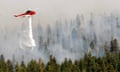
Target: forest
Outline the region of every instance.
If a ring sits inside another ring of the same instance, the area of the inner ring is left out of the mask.
[[[14,62],[8,59],[9,60],[5,60],[4,55],[1,55],[0,58],[0,72],[120,72],[120,55],[119,46],[117,40],[118,39],[113,39],[110,44],[110,48],[107,47],[109,46],[104,45],[105,53],[105,55],[101,57],[97,57],[92,55],[90,52],[85,54],[84,57],[84,58],[74,61],[74,62],[70,59],[65,58],[64,62],[60,63],[62,64],[57,63],[57,62],[54,56],[50,55],[49,60],[47,64],[44,63],[41,58],[37,61],[32,59],[30,62],[26,63],[23,61],[19,63],[18,62],[14,63]],[[91,47],[94,47],[94,44],[90,43]]]

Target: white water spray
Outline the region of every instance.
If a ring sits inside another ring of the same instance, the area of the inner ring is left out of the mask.
[[[31,16],[27,17],[29,18],[29,36],[31,44],[32,47],[36,46],[35,43],[34,39],[33,39],[32,26],[32,17]]]
[[[28,23],[29,21],[28,25],[28,29],[24,31],[24,35],[23,33],[24,37],[23,35],[22,39],[20,39],[20,48],[24,49],[24,48],[28,47],[26,48],[32,48],[32,49],[36,46],[35,42],[33,38],[32,27],[32,17],[31,16],[27,16],[28,18]]]

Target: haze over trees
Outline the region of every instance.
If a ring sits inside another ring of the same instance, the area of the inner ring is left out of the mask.
[[[91,13],[88,17],[86,17],[83,15],[77,15],[76,18],[70,21],[67,20],[67,18],[64,22],[60,21],[56,21],[55,25],[53,26],[52,27],[49,23],[46,28],[41,27],[43,26],[38,25],[38,26],[34,32],[36,36],[35,37],[37,45],[37,51],[34,53],[33,51],[33,55],[29,53],[30,52],[24,54],[27,62],[22,59],[24,61],[20,61],[16,62],[13,60],[6,60],[4,56],[2,55],[1,54],[0,61],[0,72],[119,72],[120,70],[120,49],[119,45],[120,35],[119,29],[120,29],[119,25],[120,23],[119,16],[113,15],[109,15],[97,16]],[[40,58],[38,62],[36,59],[32,59],[31,61],[27,60],[27,58],[30,56],[34,56],[38,58],[39,56]],[[5,39],[7,42],[7,38],[9,37],[7,37],[2,39],[1,40]],[[19,51],[20,54],[23,53],[21,49],[21,52]],[[45,60],[48,60],[47,64],[46,62],[45,64]],[[1,44],[0,46],[3,46],[4,44],[3,45]],[[4,40],[3,43],[5,43]]]
[[[5,60],[3,55],[0,56],[0,72],[120,72],[120,52],[115,52],[115,51],[110,52],[110,49],[108,52],[107,50],[105,56],[101,57],[92,56],[91,53],[85,54],[84,58],[82,59],[77,60],[73,62],[72,63],[71,59],[67,59],[67,58],[60,64],[58,64],[55,58],[55,57],[52,56],[52,54],[49,58],[49,61],[48,61],[46,65],[42,60],[43,59],[39,59],[39,61],[33,60],[29,61],[31,62],[25,63],[23,62],[25,61],[23,61],[19,63],[18,62],[14,63],[13,61],[9,60]]]

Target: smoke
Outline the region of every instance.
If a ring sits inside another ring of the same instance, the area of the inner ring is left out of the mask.
[[[28,19],[26,16],[24,19],[23,23],[22,23],[18,26],[12,30],[8,30],[10,29],[6,27],[1,30],[0,33],[1,33],[0,40],[0,53],[4,55],[6,59],[12,59],[13,55],[15,59],[15,60],[20,62],[20,61],[24,60],[26,62],[31,61],[29,60],[34,59],[38,60],[40,57],[45,63],[49,60],[49,56],[51,55],[55,56],[56,59],[58,63],[59,63],[63,62],[65,58],[71,59],[73,61],[78,60],[83,57],[85,53],[92,52],[92,55],[99,57],[104,55],[105,52],[103,48],[103,46],[107,41],[107,45],[110,45],[110,42],[111,38],[117,38],[119,42],[120,38],[120,31],[119,33],[120,27],[120,16],[117,14],[103,14],[99,15],[93,14],[90,14],[86,15],[77,15],[75,19],[62,21],[60,20],[56,21],[56,23],[51,25],[49,24],[45,26],[47,27],[43,27],[42,24],[37,24],[37,26],[33,28],[33,30],[32,32],[32,27],[28,26]],[[93,41],[95,49],[91,49],[90,47],[90,43]],[[27,47],[31,47],[35,45],[35,44],[37,45],[32,50],[29,48]],[[34,40],[35,38],[35,43],[34,45]]]

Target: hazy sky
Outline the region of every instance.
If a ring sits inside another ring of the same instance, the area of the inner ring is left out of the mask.
[[[21,20],[16,20],[13,16],[14,14],[18,14],[23,12],[27,10],[28,9],[35,9],[37,11],[37,15],[34,18],[38,21],[39,19],[42,24],[46,24],[50,23],[55,22],[55,20],[67,18],[70,18],[75,17],[76,14],[81,13],[98,12],[98,13],[103,12],[120,11],[120,0],[1,0],[0,3],[0,25],[5,24],[12,26],[10,25],[13,24],[21,22],[19,21]]]

